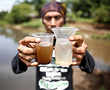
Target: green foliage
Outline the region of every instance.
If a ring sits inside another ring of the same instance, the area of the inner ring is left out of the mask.
[[[69,21],[75,21],[76,17],[75,13],[67,13],[67,17],[66,20]]]
[[[7,12],[3,12],[5,11],[1,12],[0,13],[0,26],[4,26],[8,24],[8,22],[12,22],[10,21],[12,20],[10,14]]]
[[[3,20],[7,14],[9,12],[3,11],[1,12],[0,13],[0,21],[2,19]]]
[[[32,0],[35,6],[36,11],[38,12],[38,16],[40,17],[40,13],[41,9],[46,2],[46,0]]]
[[[91,22],[91,18],[92,19],[97,23],[110,23],[110,1],[108,0],[61,0],[63,3],[64,1],[67,7],[67,20],[70,21],[74,22],[75,21],[84,21],[82,22],[87,21],[85,22],[89,21]],[[52,0],[24,0],[24,2],[22,3],[18,3],[20,4],[14,5],[15,6],[11,9],[13,10],[9,13],[3,13],[5,12],[0,13],[0,18],[1,20],[4,19],[8,21],[9,23],[13,23],[17,24],[31,20],[30,19],[30,14],[31,16],[33,12],[36,13],[37,16],[40,16],[40,11],[44,4],[50,1],[54,1]],[[34,7],[35,9],[32,8]]]
[[[93,15],[95,22],[102,23],[110,23],[110,7],[108,6],[102,6],[98,8],[94,11]]]
[[[16,5],[12,8],[11,15],[12,19],[13,17],[13,23],[17,23],[15,24],[21,23],[25,21],[29,21],[29,16],[31,12],[32,14],[32,9],[30,5],[29,4],[22,3],[20,4]]]
[[[83,18],[85,17],[81,18],[83,17],[79,17],[74,13],[76,12],[72,13],[67,13],[67,22],[77,22],[75,21],[79,22],[83,22],[92,23],[94,22],[93,19],[89,18]]]
[[[76,14],[79,18],[83,13],[80,9]]]
[[[93,39],[101,39],[106,40],[110,40],[110,33],[106,33],[108,34],[101,35],[97,35],[95,34],[91,36]]]
[[[0,22],[0,26],[5,27],[6,24],[7,26],[8,22],[3,20],[1,21]]]
[[[34,19],[36,20],[32,20],[29,22],[25,22],[21,25],[24,27],[25,27],[38,28],[42,26],[42,23],[40,19]]]
[[[67,10],[70,11],[67,13],[73,13],[76,15],[73,15],[77,17],[75,18],[91,18],[95,19],[95,21],[99,23],[99,22],[102,23],[110,23],[110,1],[108,0],[65,0],[66,6],[67,6]],[[73,17],[71,16],[69,15],[69,17]]]
[[[6,21],[11,24],[15,22],[13,22],[14,20],[12,19],[14,19],[11,14],[12,13],[9,13],[5,16],[4,21]]]
[[[105,90],[107,89],[103,86],[99,89],[101,90]]]
[[[72,13],[74,11],[77,16],[80,17],[90,17],[90,9],[91,7],[90,0],[67,0],[66,2],[67,8],[69,8]]]

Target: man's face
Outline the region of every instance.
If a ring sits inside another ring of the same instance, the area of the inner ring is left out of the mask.
[[[48,12],[44,15],[44,16],[42,20],[44,25],[45,25],[45,27],[47,31],[47,32],[52,33],[51,29],[55,27],[62,27],[60,26],[64,25],[64,19],[62,15],[63,14],[58,13],[60,12],[54,11],[50,11]]]

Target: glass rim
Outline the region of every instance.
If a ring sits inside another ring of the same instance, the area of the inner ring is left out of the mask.
[[[40,33],[35,33],[31,34],[31,36],[36,37],[54,37],[54,34],[52,33],[46,33],[42,32]]]
[[[56,28],[52,28],[52,30],[57,30],[58,29],[63,30],[72,29],[77,31],[80,30],[76,27],[54,27]]]

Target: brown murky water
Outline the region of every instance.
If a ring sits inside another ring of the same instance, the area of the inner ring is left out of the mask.
[[[82,30],[81,32],[83,37],[85,38],[86,42],[88,45],[88,49],[89,51],[95,59],[96,65],[96,67],[104,71],[110,71],[110,40],[104,40],[98,39],[100,40],[91,38],[91,34],[92,35],[97,33],[97,31],[86,31]]]
[[[8,29],[6,29],[0,28],[0,90],[35,90],[35,68],[33,67],[29,68],[27,72],[17,75],[14,74],[11,69],[11,64],[12,58],[16,55],[17,51],[16,49],[18,45],[17,42],[22,38],[30,33],[28,30],[28,33],[24,31],[19,31]],[[83,35],[85,39],[86,37],[86,41],[88,44],[88,49],[90,53],[94,56],[96,64],[96,66],[95,68],[101,72],[96,72],[90,75],[80,71],[81,70],[75,70],[74,73],[75,73],[74,77],[79,77],[74,79],[77,79],[73,81],[75,81],[75,90],[106,90],[110,90],[110,89],[106,89],[105,86],[109,87],[109,82],[104,82],[108,80],[108,75],[110,72],[110,54],[109,56],[110,48],[110,41],[108,40],[95,40],[90,38],[90,35],[94,32],[87,32],[83,31]],[[93,87],[97,87],[95,86],[99,87],[98,86],[102,89],[93,89]],[[85,82],[88,81],[88,80],[92,82],[92,84],[89,83],[91,82]],[[86,86],[84,86],[84,83],[85,83]],[[92,89],[89,88],[89,86],[91,87]],[[33,32],[35,32],[34,30]],[[82,84],[83,86],[81,86]],[[99,84],[96,84],[97,83]]]

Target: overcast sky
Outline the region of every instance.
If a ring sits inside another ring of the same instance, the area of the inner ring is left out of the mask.
[[[11,10],[11,9],[16,2],[18,0],[0,0],[0,11],[7,11]],[[22,1],[24,0],[20,0],[18,1]]]

